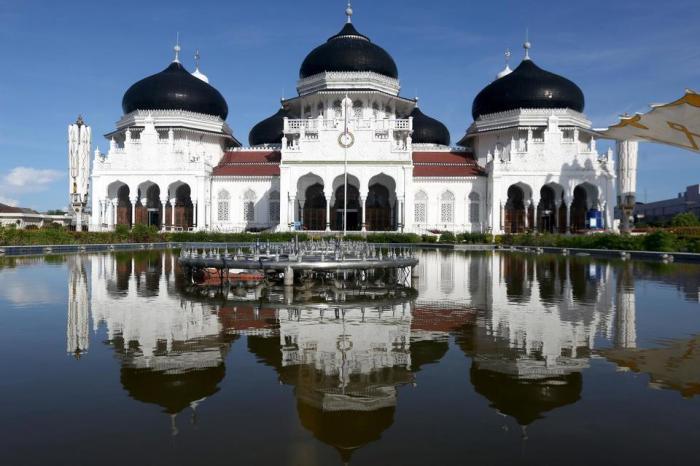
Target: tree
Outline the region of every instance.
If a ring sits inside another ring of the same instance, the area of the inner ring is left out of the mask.
[[[671,221],[671,226],[675,227],[679,227],[700,226],[700,220],[694,213],[690,212],[676,214]]]

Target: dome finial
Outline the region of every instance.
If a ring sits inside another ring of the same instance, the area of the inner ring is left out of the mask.
[[[529,40],[529,28],[526,28],[526,38],[523,47],[525,50],[525,55],[524,59],[526,60],[530,60],[529,51],[532,46],[531,42]]]
[[[177,32],[176,39],[176,44],[173,49],[175,53],[175,56],[173,62],[178,63],[180,63],[179,58],[179,54],[181,50],[179,36],[179,32]]]
[[[497,72],[496,79],[499,79],[511,73],[512,71],[509,66],[509,61],[512,54],[511,53],[510,49],[506,49],[505,54],[504,52],[505,62],[505,68],[498,73]]]
[[[347,22],[348,24],[352,23],[352,19],[353,11],[351,4],[351,0],[348,0],[347,7],[345,11],[346,17],[347,15]]]
[[[197,49],[194,56],[196,66],[194,72],[192,72],[192,75],[203,81],[209,84],[209,80],[207,76],[201,72],[200,67],[200,58],[201,58],[200,54],[199,49]]]

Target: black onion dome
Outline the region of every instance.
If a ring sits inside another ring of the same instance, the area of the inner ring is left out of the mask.
[[[275,144],[280,144],[283,136],[284,117],[290,117],[290,113],[284,108],[280,108],[277,113],[261,121],[254,126],[249,133],[249,144],[253,146]]]
[[[448,129],[444,124],[437,120],[424,114],[417,106],[410,115],[413,119],[413,127],[412,142],[418,144],[422,143],[427,144],[438,144],[448,146],[450,143],[450,135]]]
[[[567,108],[583,113],[585,102],[583,93],[577,85],[568,79],[540,68],[529,59],[525,59],[514,71],[507,75],[494,81],[483,89],[476,97],[473,102],[472,113],[474,120],[483,115],[524,108]]]
[[[228,114],[228,107],[224,98],[214,87],[192,75],[178,62],[172,62],[165,70],[141,80],[131,86],[124,95],[122,102],[122,107],[125,114],[138,110],[182,110],[217,116],[225,120]]]
[[[300,79],[306,78],[324,72],[337,72],[341,71],[354,72],[370,71],[393,78],[398,78],[398,69],[392,57],[382,48],[372,43],[369,38],[359,33],[351,23],[346,23],[342,30],[337,34],[328,39],[326,43],[314,49],[305,59],[300,68]]]

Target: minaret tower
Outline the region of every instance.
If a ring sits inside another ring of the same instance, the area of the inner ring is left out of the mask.
[[[626,140],[617,142],[618,161],[617,165],[618,189],[618,203],[621,213],[621,223],[620,228],[623,233],[629,233],[631,229],[630,221],[629,220],[633,213],[636,200],[636,181],[637,173],[638,141]]]
[[[77,231],[82,231],[83,220],[82,216],[88,201],[90,164],[91,132],[91,128],[85,124],[81,116],[78,116],[76,122],[68,126],[69,179],[69,189],[70,205],[75,215]]]

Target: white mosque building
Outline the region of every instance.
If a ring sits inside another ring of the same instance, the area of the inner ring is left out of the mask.
[[[112,230],[117,225],[150,224],[165,230],[252,231],[266,230],[349,231],[405,231],[448,230],[458,232],[580,231],[589,227],[612,229],[617,180],[611,154],[597,152],[595,135],[584,113],[584,94],[574,82],[538,67],[529,56],[530,44],[525,42],[525,57],[514,70],[507,67],[475,97],[472,107],[473,121],[455,146],[445,125],[421,112],[417,98],[401,97],[398,67],[389,53],[359,32],[352,22],[352,9],[348,6],[346,25],[335,35],[309,53],[301,64],[296,97],[283,100],[278,111],[252,128],[245,147],[227,124],[228,104],[197,66],[192,74],[183,65],[176,45],[174,60],[165,69],[130,86],[122,100],[123,115],[108,135],[108,153],[96,151],[90,174],[90,230]]]

